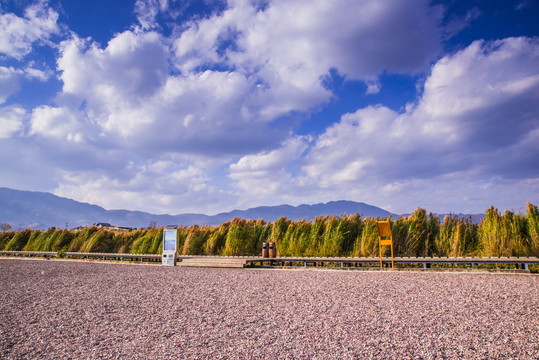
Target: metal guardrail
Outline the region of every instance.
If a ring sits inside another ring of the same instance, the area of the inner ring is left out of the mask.
[[[476,265],[485,264],[502,264],[519,266],[525,270],[529,270],[529,264],[539,264],[539,258],[535,257],[438,257],[394,257],[394,264],[422,264],[425,269],[435,265],[443,264],[450,265],[468,265],[473,269]],[[313,258],[291,257],[267,258],[258,257],[246,260],[246,266],[256,267],[271,266],[283,266],[297,264],[302,264],[305,268],[309,265],[318,266],[322,266],[327,263],[332,264],[340,264],[340,267],[351,267],[366,264],[379,264],[380,259],[372,257],[350,258]],[[381,258],[384,264],[391,264],[391,258]]]
[[[366,264],[379,264],[380,259],[377,257],[318,257],[287,257],[271,258],[240,256],[197,256],[183,255],[178,257],[178,260],[199,258],[204,259],[214,259],[217,261],[231,259],[241,259],[245,261],[246,267],[258,267],[291,266],[324,266],[324,264],[340,264],[340,267],[355,267]],[[410,264],[422,264],[424,269],[436,265],[442,264],[449,265],[468,265],[474,269],[476,265],[493,264],[497,264],[514,265],[528,271],[530,264],[539,265],[539,257],[394,257],[394,263],[403,265]],[[161,254],[137,254],[115,253],[69,252],[62,253],[66,258],[83,259],[113,260],[120,261],[129,260],[143,262],[161,262]],[[50,251],[0,251],[0,255],[15,256],[40,257],[58,257],[58,253]],[[391,258],[382,258],[383,264],[391,264]]]
[[[161,255],[151,254],[137,254],[115,253],[102,253],[80,252],[66,252],[61,254],[66,258],[91,259],[114,260],[120,261],[129,260],[139,260],[140,262],[147,261],[161,261]],[[58,257],[58,252],[46,251],[0,251],[0,255],[17,256],[40,257]]]

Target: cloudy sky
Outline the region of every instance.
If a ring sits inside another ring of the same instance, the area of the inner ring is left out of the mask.
[[[170,214],[196,212],[208,214],[263,205],[316,203],[342,199],[367,202],[396,213],[411,212],[419,206],[435,212],[483,212],[492,204],[500,209],[523,210],[527,201],[539,202],[539,3],[533,0],[386,0],[138,0],[134,1],[0,0],[0,186],[23,190],[44,191],[113,209],[120,208]]]

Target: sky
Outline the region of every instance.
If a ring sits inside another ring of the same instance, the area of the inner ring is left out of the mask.
[[[209,214],[258,206],[311,204],[339,200],[361,201],[399,214],[413,212],[418,206],[437,213],[482,213],[492,205],[502,210],[525,211],[526,202],[539,203],[539,1],[529,0],[362,0],[138,0],[134,1],[0,0],[0,187],[45,192],[114,209],[141,210],[158,214],[202,213]]]

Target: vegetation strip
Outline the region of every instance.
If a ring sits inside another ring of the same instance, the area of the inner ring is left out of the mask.
[[[305,257],[377,257],[379,249],[376,223],[380,218],[364,218],[359,214],[328,217],[318,217],[311,221],[292,221],[286,218],[267,223],[263,220],[246,220],[237,218],[217,226],[178,226],[179,238],[179,255],[258,256],[263,242],[275,242],[278,257],[300,256]],[[539,213],[537,206],[527,203],[526,215],[507,211],[502,214],[492,207],[486,211],[484,220],[475,225],[470,218],[460,218],[455,215],[447,216],[442,220],[419,207],[410,217],[390,218],[393,237],[395,256],[424,257],[456,257],[469,256],[480,257],[539,256]],[[131,231],[110,230],[93,227],[72,230],[52,228],[45,230],[0,231],[0,250],[141,254],[161,254],[163,228],[140,229]]]

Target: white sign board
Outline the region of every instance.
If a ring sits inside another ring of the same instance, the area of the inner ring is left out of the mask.
[[[177,229],[166,229],[164,230],[163,245],[163,252],[173,252],[175,253],[177,249]]]
[[[162,261],[162,265],[169,266],[176,266],[177,238],[177,229],[173,229],[164,229],[163,236],[163,244]]]

